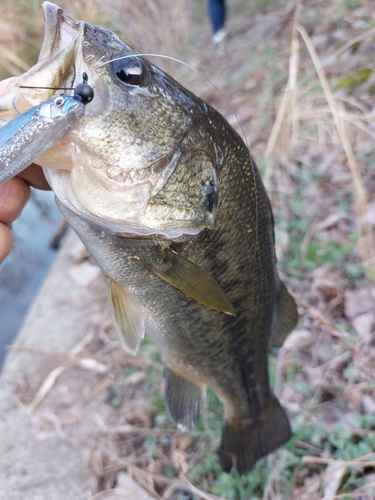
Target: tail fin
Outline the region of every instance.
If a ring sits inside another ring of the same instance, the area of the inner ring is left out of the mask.
[[[287,442],[291,436],[291,432],[288,418],[285,412],[279,403],[276,397],[273,397],[270,405],[261,414],[257,421],[240,420],[234,421],[225,421],[222,433],[222,442],[219,452],[220,462],[223,469],[228,472],[234,466],[241,475],[251,471],[258,460],[269,454]]]

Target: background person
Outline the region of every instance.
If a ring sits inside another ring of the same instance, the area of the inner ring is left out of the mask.
[[[224,28],[226,17],[226,11],[225,0],[209,0],[208,10],[211,23],[213,30],[212,43],[217,44],[221,42],[226,36],[225,26]]]

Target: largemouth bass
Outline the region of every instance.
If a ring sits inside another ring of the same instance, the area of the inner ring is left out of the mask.
[[[23,86],[48,87],[75,87],[84,71],[88,75],[96,96],[78,122],[55,147],[38,159],[55,193],[60,209],[107,277],[110,308],[126,349],[135,353],[146,331],[161,352],[165,366],[165,397],[170,416],[181,429],[192,428],[196,425],[204,402],[206,386],[213,387],[224,405],[224,424],[219,454],[222,467],[229,471],[234,465],[241,474],[250,471],[258,460],[288,441],[291,435],[288,418],[269,387],[268,348],[280,345],[296,324],[297,314],[294,301],[278,277],[274,247],[273,217],[268,197],[253,159],[243,141],[220,114],[134,51],[110,31],[85,22],[78,22],[49,2],[44,3],[46,32],[38,63],[16,81],[14,92],[17,109],[27,109],[51,98],[56,92],[48,89],[24,89]],[[1,104],[6,115],[9,96]]]

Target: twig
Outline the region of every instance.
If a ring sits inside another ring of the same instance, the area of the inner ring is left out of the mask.
[[[298,490],[298,492],[291,497],[291,500],[300,500],[301,498],[307,498],[305,497],[306,496],[302,497],[303,493],[304,495],[313,485],[318,484],[319,486],[320,482],[321,484],[322,478],[321,476],[316,476],[318,477],[315,477],[310,481],[302,488]]]
[[[37,355],[44,355],[44,356],[61,358],[69,360],[78,360],[83,359],[87,357],[86,355],[78,355],[78,353],[73,355],[70,351],[66,352],[48,351],[40,349],[17,346],[12,345],[8,345],[6,350],[13,351],[26,352]],[[158,363],[137,357],[129,356],[124,352],[120,359],[126,363],[141,368],[152,368],[163,371],[163,367],[161,363]],[[90,354],[90,358],[91,358],[97,361],[103,361],[103,356],[98,355]]]
[[[182,483],[189,488],[190,492],[196,495],[203,500],[226,500],[219,497],[206,493],[202,491],[195,486],[186,478],[184,474],[181,473],[180,476],[182,479]]]
[[[363,491],[367,488],[374,488],[375,484],[375,482],[370,482],[356,489],[356,490],[349,493],[345,493],[338,495],[333,496],[335,497],[317,499],[320,500],[338,500],[342,499],[346,500],[353,499],[359,498],[357,499],[363,500],[366,498],[370,500],[373,500],[374,498],[373,494],[371,493],[368,494]]]
[[[308,315],[313,319],[317,320],[326,327],[331,334],[335,337],[343,341],[347,346],[350,349],[357,354],[357,347],[353,343],[349,341],[343,333],[336,329],[326,317],[315,308],[307,305],[308,309]]]
[[[302,462],[305,464],[324,464],[326,465],[336,463],[341,464],[347,467],[361,467],[366,468],[375,466],[375,461],[371,461],[367,462],[359,459],[346,461],[344,460],[338,460],[330,458],[326,458],[307,456],[302,457]],[[368,455],[374,456],[374,454],[370,454]],[[359,457],[362,458],[364,457]]]
[[[169,434],[178,434],[181,432],[177,429],[163,428],[153,428],[139,427],[129,424],[126,424],[115,427],[107,427],[106,430],[109,434],[127,434],[131,433],[142,434],[152,435]]]
[[[89,497],[87,500],[104,500],[108,498],[112,500],[114,496],[118,496],[119,500],[125,500],[131,498],[130,495],[133,493],[129,490],[127,490],[115,488],[113,488],[109,489],[103,490]],[[145,495],[149,493],[145,491]],[[156,498],[151,496],[148,498]]]
[[[310,224],[310,225],[305,234],[301,243],[300,254],[301,252],[301,257],[302,261],[305,261],[307,257],[308,252],[308,248],[316,230],[318,229],[319,223],[317,219]]]
[[[203,500],[226,500],[221,497],[219,497],[204,492],[195,487],[193,484],[184,477],[184,475],[182,479],[172,479],[156,474],[151,473],[144,470],[134,465],[126,459],[121,460],[128,468],[133,469],[139,474],[144,477],[151,478],[162,483],[172,485],[176,488],[186,490],[196,495]]]
[[[274,480],[279,478],[279,475],[285,466],[286,465],[282,462],[272,469],[272,470],[268,477],[267,482],[265,486],[262,498],[262,500],[270,500],[274,498],[273,485]]]
[[[50,372],[40,387],[35,398],[26,408],[26,413],[31,414],[40,404],[53,387],[58,377],[65,371],[66,367],[64,366],[59,366]],[[69,355],[74,356],[79,352],[94,338],[95,334],[94,332],[89,332],[79,343],[68,352]]]
[[[362,33],[361,33],[352,39],[347,42],[341,47],[328,57],[321,65],[325,66],[330,63],[337,60],[338,56],[345,51],[350,47],[359,41],[369,36],[371,36],[375,34],[375,27],[372,27],[366,31]]]

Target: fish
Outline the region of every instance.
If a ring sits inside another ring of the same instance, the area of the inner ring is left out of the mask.
[[[85,111],[85,105],[74,97],[66,96],[59,96],[35,106],[14,118],[1,128],[0,139],[0,182],[4,182],[21,172],[43,154],[53,147],[70,129],[74,127]]]
[[[296,304],[277,273],[272,209],[258,169],[245,143],[220,114],[134,50],[109,30],[72,18],[55,5],[46,1],[43,5],[46,23],[45,36],[37,64],[17,79],[12,90],[17,108],[35,106],[53,97],[54,92],[43,87],[75,87],[85,71],[96,96],[77,123],[61,140],[38,159],[53,190],[60,210],[106,276],[110,312],[126,350],[135,354],[146,332],[161,352],[164,365],[164,395],[170,417],[181,430],[194,429],[204,406],[206,389],[211,386],[223,404],[223,423],[221,444],[218,451],[220,464],[226,472],[234,468],[241,474],[251,472],[258,460],[285,444],[291,438],[291,428],[285,411],[271,390],[268,363],[268,349],[280,346],[295,326],[298,318]],[[0,116],[9,112],[9,98],[0,102]]]

